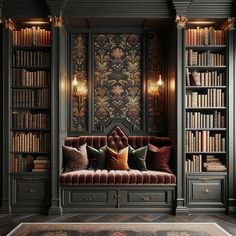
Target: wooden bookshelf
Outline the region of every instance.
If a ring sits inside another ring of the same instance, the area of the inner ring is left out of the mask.
[[[34,26],[30,28],[22,28],[12,32],[11,63],[11,82],[10,86],[11,94],[11,134],[10,138],[11,142],[11,159],[10,164],[11,173],[25,173],[29,172],[33,174],[43,172],[49,172],[51,159],[50,155],[51,147],[50,141],[51,137],[51,70],[51,31]],[[41,166],[36,162],[41,162]]]
[[[200,175],[204,172],[227,172],[227,98],[227,59],[224,31],[219,29],[215,29],[212,27],[197,27],[185,30],[185,100],[185,173],[195,173]]]

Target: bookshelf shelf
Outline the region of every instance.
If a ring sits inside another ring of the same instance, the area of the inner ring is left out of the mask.
[[[16,109],[23,110],[47,110],[48,111],[52,109],[49,107],[11,107],[11,109],[18,110]]]
[[[18,49],[22,50],[20,49],[27,50],[33,50],[31,51],[35,50],[38,51],[36,50],[45,51],[49,51],[51,50],[51,46],[49,45],[43,45],[39,46],[33,45],[29,46],[31,45],[13,45],[12,48],[12,50],[20,50]]]
[[[201,71],[205,70],[203,71],[212,70],[220,70],[228,68],[224,65],[220,65],[222,66],[186,66],[186,68],[188,68],[192,70],[197,70]]]
[[[50,89],[50,86],[11,86],[12,89],[32,89],[36,90],[45,89]]]
[[[51,70],[50,66],[12,66],[14,65],[10,66],[14,69],[25,69],[30,71],[45,70],[49,71]]]
[[[218,154],[216,155],[221,154],[226,154],[226,152],[219,151],[215,152],[217,151],[202,152],[192,151],[194,152],[184,152],[188,155],[189,154]]]
[[[50,132],[52,130],[48,128],[11,128],[11,131],[33,131],[42,132],[42,131],[46,132]]]
[[[227,48],[227,45],[188,45],[187,44],[186,49],[190,49],[203,50],[203,51],[206,50],[215,50],[219,51],[219,50]]]
[[[213,88],[220,89],[225,89],[228,87],[224,86],[187,86],[184,88],[189,89],[206,89],[211,88],[209,89]]]
[[[205,130],[214,131],[226,131],[226,128],[185,128],[186,131],[198,131],[196,130],[201,131]]]
[[[18,154],[25,154],[40,155],[50,155],[50,152],[31,152],[17,151],[11,151],[11,153]]]
[[[228,108],[224,107],[186,107],[187,110],[225,110]]]

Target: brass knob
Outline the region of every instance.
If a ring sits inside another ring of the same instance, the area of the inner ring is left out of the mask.
[[[201,189],[202,193],[204,193],[208,194],[210,191],[208,190],[210,189],[205,188]]]
[[[33,189],[28,189],[27,192],[28,194],[33,193],[35,193],[35,190]]]

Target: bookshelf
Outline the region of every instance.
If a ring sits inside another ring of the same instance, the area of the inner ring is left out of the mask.
[[[185,154],[185,173],[218,172],[227,172],[227,153],[226,149],[227,125],[227,104],[226,100],[227,96],[227,81],[226,48],[225,39],[223,30],[214,29],[213,27],[198,27],[194,28],[189,28],[185,30],[185,72],[186,76],[185,83]]]
[[[202,202],[208,202],[207,209],[215,211],[225,211],[226,207],[225,198],[225,194],[227,186],[228,164],[228,152],[227,148],[228,136],[228,126],[227,122],[228,118],[228,86],[227,45],[225,41],[225,30],[214,29],[213,27],[198,27],[194,28],[185,28],[185,35],[184,53],[185,69],[184,92],[184,167],[186,182],[187,205],[190,212],[196,212],[207,207]]]
[[[11,62],[11,82],[10,86],[11,96],[11,130],[10,139],[11,143],[10,150],[10,172],[15,176],[19,174],[29,173],[33,174],[38,173],[50,173],[51,129],[51,93],[51,31],[40,27],[32,26],[12,31]]]

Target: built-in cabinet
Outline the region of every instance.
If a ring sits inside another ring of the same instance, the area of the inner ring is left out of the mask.
[[[184,30],[185,38],[184,42],[185,50],[184,60],[185,62],[185,70],[184,89],[185,93],[184,126],[184,141],[185,157],[184,166],[186,177],[187,208],[191,211],[200,211],[204,206],[214,211],[225,211],[226,207],[225,194],[227,190],[228,168],[228,122],[228,77],[227,68],[228,68],[226,35],[228,32],[221,29],[206,26],[204,27],[188,28]]]

